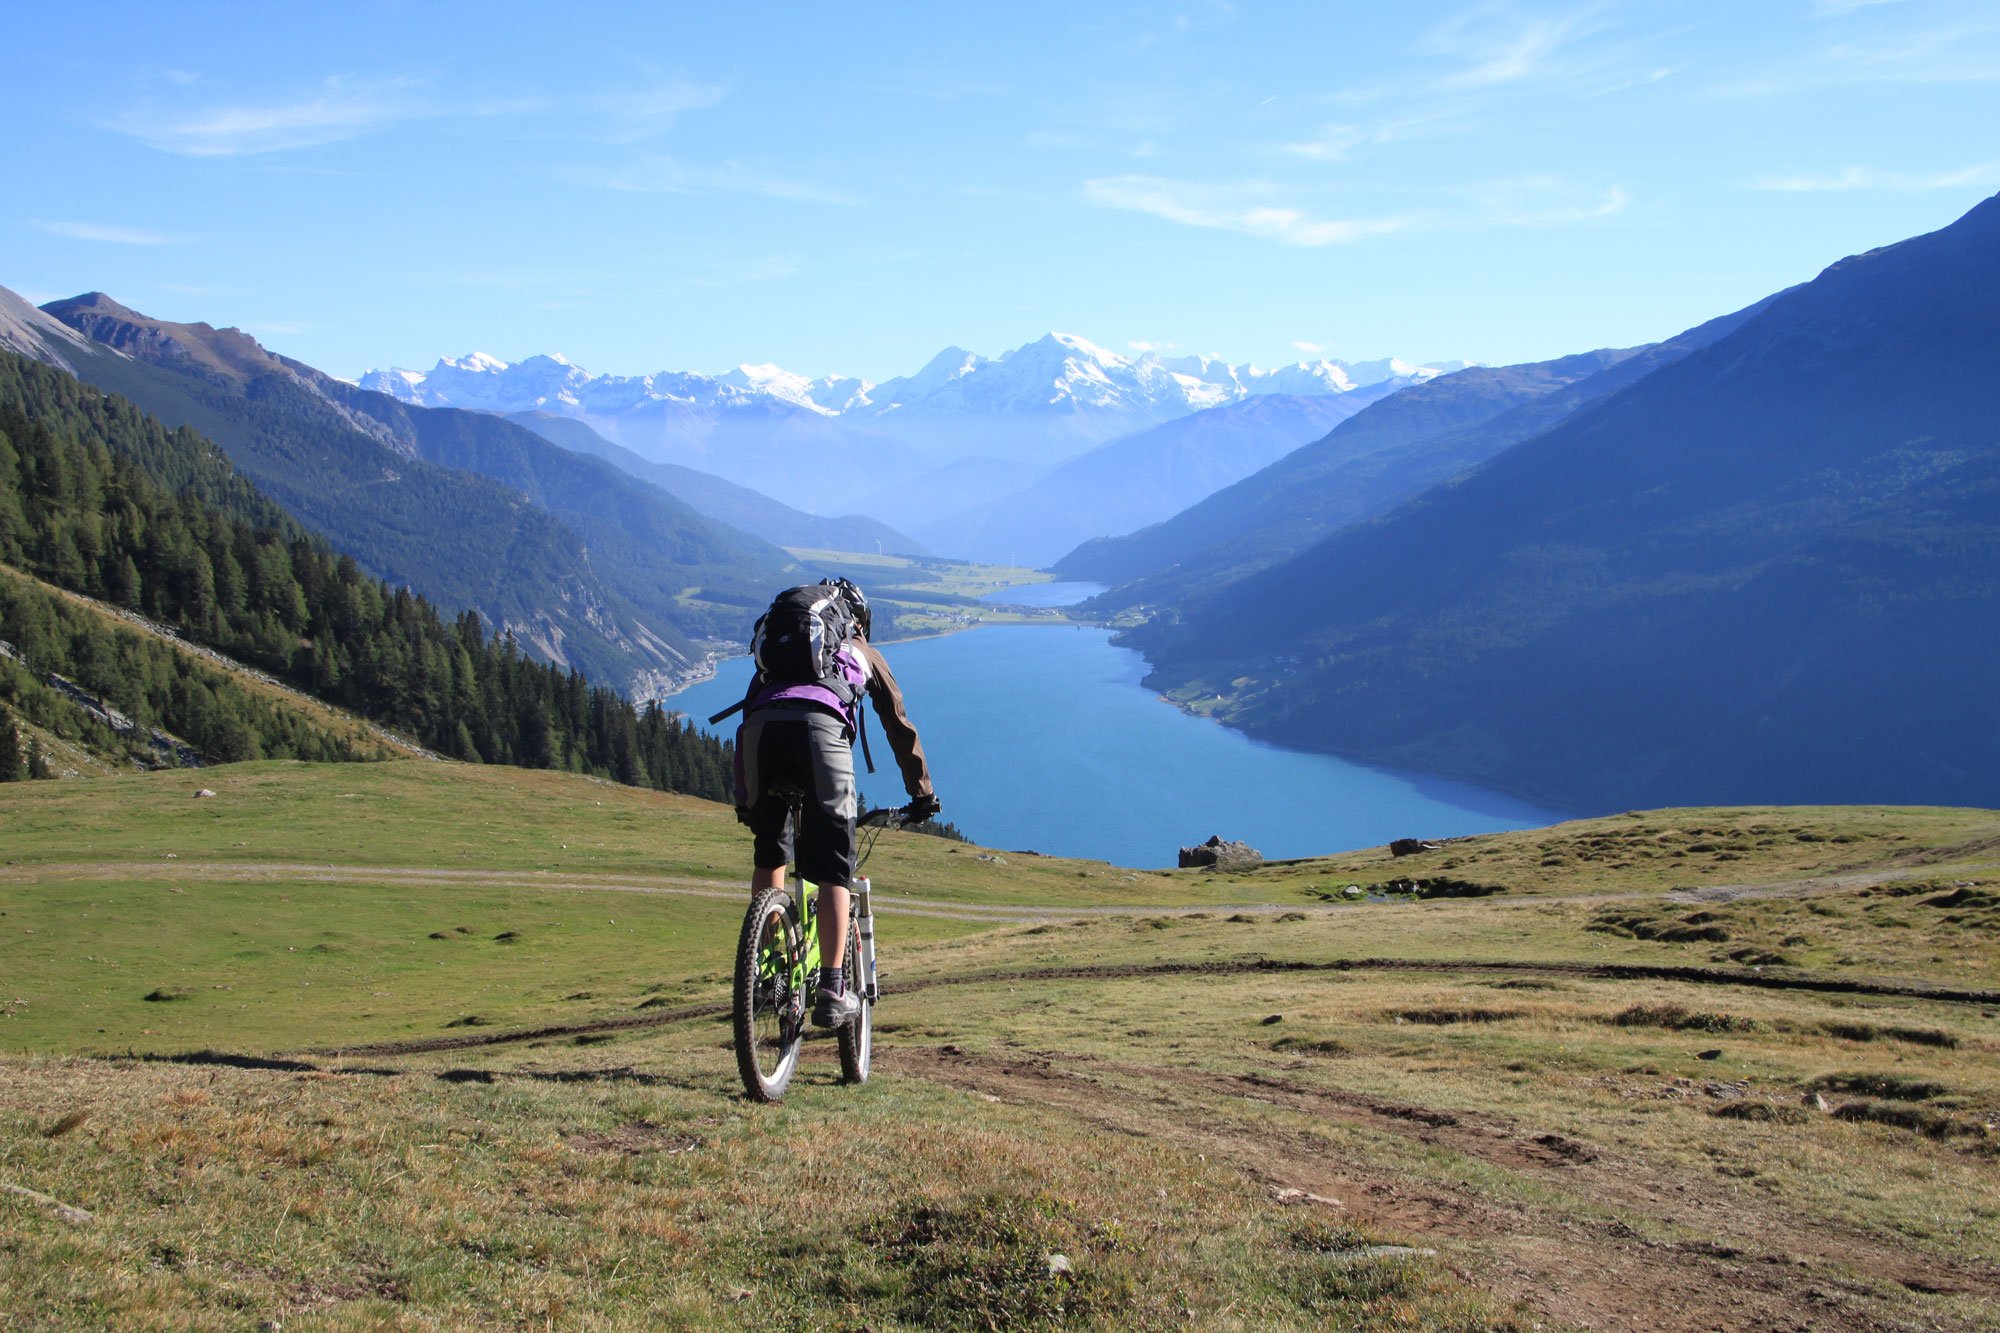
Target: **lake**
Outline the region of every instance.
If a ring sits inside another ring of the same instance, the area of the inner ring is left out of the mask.
[[[1084,581],[1057,581],[1039,584],[1020,585],[981,595],[980,600],[990,603],[1036,608],[1056,608],[1073,606],[1108,590],[1108,584]]]
[[[1152,868],[1175,865],[1178,849],[1215,835],[1247,842],[1269,858],[1308,856],[1385,843],[1396,837],[1440,837],[1539,826],[1566,817],[1504,795],[1449,781],[1362,767],[1330,756],[1284,750],[1179,711],[1140,685],[1146,667],[1140,653],[1111,644],[1109,631],[1091,627],[993,626],[882,647],[926,749],[946,818],[982,844]],[[739,700],[752,668],[746,657],[726,663],[718,676],[666,701],[709,730],[733,737],[736,718],[709,729],[706,716]],[[878,773],[860,777],[867,805],[900,804],[905,798],[880,727],[870,722]]]

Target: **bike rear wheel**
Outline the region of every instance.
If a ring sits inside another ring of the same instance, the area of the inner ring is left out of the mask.
[[[754,894],[741,931],[734,975],[732,1012],[735,1050],[739,1071],[748,1097],[761,1102],[773,1102],[781,1098],[796,1068],[805,1019],[805,996],[795,983],[804,942],[794,914],[792,894],[782,887],[760,889]]]
[[[852,1085],[867,1081],[872,1059],[872,1002],[865,993],[861,972],[861,953],[858,923],[850,913],[844,961],[848,984],[860,1000],[859,1010],[854,1020],[838,1029],[837,1042],[843,1081]]]

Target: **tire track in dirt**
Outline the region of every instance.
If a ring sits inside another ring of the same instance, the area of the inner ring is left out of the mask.
[[[2000,1272],[1921,1255],[1825,1222],[1803,1228],[1759,1199],[1554,1135],[1533,1133],[1494,1115],[1403,1104],[1348,1090],[1304,1086],[1262,1073],[1228,1074],[1107,1061],[971,1054],[954,1047],[883,1045],[876,1056],[885,1067],[980,1094],[1061,1112],[1110,1131],[1166,1142],[1227,1163],[1281,1191],[1305,1191],[1388,1229],[1458,1242],[1449,1259],[1467,1279],[1565,1322],[1596,1328],[1693,1330],[1727,1327],[1879,1328],[1897,1325],[1895,1305],[1878,1286],[1847,1276],[1857,1271],[1926,1292],[1957,1292],[2000,1301]],[[1391,1174],[1330,1154],[1325,1139],[1305,1129],[1257,1123],[1241,1112],[1246,1101],[1457,1151],[1503,1169],[1537,1173],[1538,1185],[1589,1200],[1585,1207],[1529,1206],[1479,1195],[1469,1186]],[[1606,1217],[1607,1205],[1618,1214],[1717,1239],[1691,1242],[1648,1239],[1619,1217]]]
[[[1154,977],[1211,977],[1322,972],[1401,971],[1434,974],[1479,973],[1549,975],[1605,980],[1662,980],[1697,985],[1731,985],[1833,994],[1879,996],[1982,1005],[2000,1004],[2000,991],[1942,989],[1910,984],[1834,978],[1776,977],[1743,969],[1501,960],[1449,960],[1365,958],[1332,960],[1248,960],[1020,969],[920,978],[885,984],[884,994],[891,997],[938,988],[1046,980],[1108,981]],[[306,1050],[301,1053],[324,1057],[417,1055],[652,1028],[729,1013],[728,1003],[706,1003],[592,1020],[491,1033],[469,1034]]]

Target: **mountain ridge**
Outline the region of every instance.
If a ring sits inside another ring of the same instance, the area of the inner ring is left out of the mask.
[[[98,293],[47,306],[48,315],[74,323],[102,349],[75,366],[81,377],[216,440],[272,498],[386,579],[409,584],[442,604],[475,607],[495,629],[513,632],[539,656],[646,695],[700,667],[708,636],[740,637],[756,588],[778,581],[790,559],[773,546],[714,524],[671,497],[601,461],[568,453],[518,425],[482,414],[409,408],[266,350],[238,330],[152,320]],[[721,579],[721,604],[688,599],[690,585],[716,581],[715,575],[648,579],[667,567],[658,553],[636,558],[629,524],[678,537],[683,560],[701,548],[708,571],[740,570]],[[566,487],[567,521],[523,493],[552,484]],[[493,460],[502,481],[452,466],[473,454]],[[455,449],[460,453],[441,462],[424,455]],[[606,561],[594,563],[592,545],[604,548]]]
[[[1724,800],[2000,802],[2000,778],[1988,761],[2000,743],[1987,666],[2000,632],[2000,394],[1990,368],[2000,354],[2000,197],[1940,230],[1833,263],[1811,282],[1772,297],[1727,333],[1385,516],[1346,529],[1133,635],[1152,662],[1155,687],[1240,679],[1222,714],[1254,733],[1500,786],[1579,811]],[[1297,614],[1298,587],[1321,590],[1311,615]]]

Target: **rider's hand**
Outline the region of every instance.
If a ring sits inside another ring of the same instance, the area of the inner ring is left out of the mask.
[[[744,806],[735,806],[735,817],[739,823],[749,827],[752,823],[752,808]]]
[[[941,803],[933,792],[913,798],[906,808],[906,816],[909,823],[922,823],[936,816],[941,811]]]

